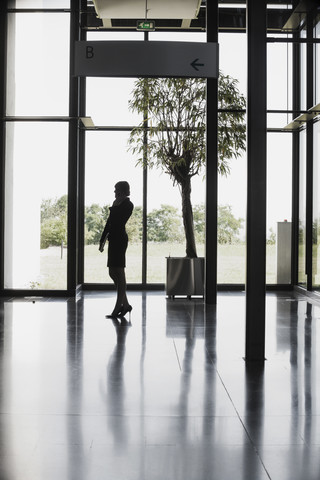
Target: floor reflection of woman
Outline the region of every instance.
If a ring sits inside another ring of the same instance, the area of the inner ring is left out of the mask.
[[[128,237],[125,228],[125,226],[133,211],[133,205],[129,198],[130,194],[130,188],[128,182],[124,181],[120,181],[115,186],[115,199],[112,206],[103,232],[101,236],[99,250],[103,252],[106,240],[108,240],[108,261],[107,265],[109,269],[109,274],[117,289],[117,297],[115,306],[111,314],[106,316],[109,318],[114,318],[125,315],[132,310],[132,306],[128,302],[126,291],[126,281],[125,272],[126,260],[125,256],[128,243]]]
[[[131,325],[129,321],[122,317],[121,319],[112,319],[116,332],[117,338],[117,342],[113,351],[109,358],[106,375],[106,391],[101,389],[105,399],[107,410],[107,419],[109,428],[113,435],[115,446],[118,448],[126,446],[129,435],[127,418],[125,414],[125,399],[126,395],[125,388],[125,383],[124,368],[126,348],[126,337]]]

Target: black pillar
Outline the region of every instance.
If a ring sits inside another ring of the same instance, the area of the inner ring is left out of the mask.
[[[312,265],[313,261],[313,207],[313,123],[310,119],[306,125],[306,263],[307,285],[307,290],[312,290],[312,285],[313,269]],[[306,58],[306,107],[309,109],[314,106],[313,84],[314,74],[314,50],[313,52],[314,46],[312,42],[313,38],[313,15],[311,10],[307,14],[307,35]]]
[[[4,225],[5,181],[5,123],[4,118],[6,114],[6,58],[7,36],[7,15],[6,11],[7,7],[7,1],[2,1],[0,7],[0,290],[4,289]]]
[[[246,347],[245,360],[250,361],[263,361],[265,357],[265,325],[266,249],[266,0],[247,0],[247,30],[248,64],[247,133],[247,234],[246,287]]]
[[[300,146],[299,139],[299,130],[292,131],[292,244],[291,275],[293,286],[298,284],[298,254],[299,244],[299,150]],[[297,42],[292,44],[292,102],[293,110],[297,113],[300,109],[300,43]],[[294,33],[293,37],[296,41],[300,38],[298,33]],[[295,112],[294,117],[298,116]]]
[[[144,146],[143,155],[143,198],[142,221],[142,285],[145,287],[147,283],[147,220],[148,198],[148,176],[147,157],[148,131],[148,110],[146,109],[143,114],[144,128],[144,133],[143,142]],[[149,33],[144,31],[144,41],[149,41]],[[145,95],[147,95],[145,90]]]
[[[84,284],[84,259],[85,237],[85,157],[85,147],[86,133],[84,129],[78,129],[78,144],[79,166],[79,179],[78,186],[79,184],[78,201],[78,259],[77,282],[78,286]],[[79,117],[86,117],[86,77],[79,77],[79,93],[78,97],[79,107]],[[86,29],[81,28],[80,33],[80,40],[86,41],[87,36]],[[79,10],[82,12],[86,12],[86,0],[80,0],[81,9]],[[82,25],[81,12],[80,14],[79,21],[79,25]]]
[[[78,283],[79,228],[79,137],[78,133],[79,99],[79,78],[73,76],[74,48],[74,42],[80,39],[80,31],[79,26],[80,22],[79,13],[79,0],[71,0],[70,35],[70,77],[69,100],[69,115],[71,118],[69,122],[69,137],[68,160],[68,250],[67,273],[67,288],[71,295],[75,294]]]
[[[208,304],[215,304],[217,295],[217,226],[218,180],[218,162],[217,131],[218,121],[217,114],[218,92],[218,80],[211,78],[207,80],[207,123],[206,178],[206,229],[205,262],[205,302]],[[218,0],[207,0],[206,10],[207,18],[207,42],[218,42]]]

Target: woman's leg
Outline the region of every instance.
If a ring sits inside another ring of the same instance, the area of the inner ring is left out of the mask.
[[[115,306],[112,315],[117,315],[120,311],[123,306],[126,307],[128,306],[128,301],[126,293],[126,281],[125,272],[124,268],[120,267],[109,267],[109,274],[113,281],[117,289],[117,297]]]
[[[129,303],[127,297],[127,292],[126,294],[127,289],[126,280],[125,270],[126,269],[122,268],[118,270],[120,270],[119,281],[119,296],[123,307],[128,307]]]
[[[113,281],[116,287],[117,287],[118,280],[117,275],[116,268],[114,267],[109,267],[109,275],[110,277]]]

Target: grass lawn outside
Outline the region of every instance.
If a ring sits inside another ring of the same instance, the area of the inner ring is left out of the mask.
[[[246,257],[246,248],[244,244],[236,244],[232,245],[218,245],[218,284],[237,284],[245,283]],[[67,269],[67,249],[64,249],[62,260],[60,247],[52,247],[41,250],[41,270],[38,288],[45,289],[66,289]],[[149,242],[147,254],[147,283],[166,283],[166,257],[185,257],[185,244],[173,244],[166,242]],[[106,252],[100,253],[97,245],[90,245],[85,247],[85,283],[112,283],[106,266],[107,258]],[[128,248],[126,274],[128,283],[141,283],[142,277],[141,269],[142,261],[142,245],[130,243]],[[267,245],[266,280],[268,284],[274,284],[276,280],[276,245]],[[198,245],[198,256],[204,256],[204,245]]]
[[[41,289],[65,290],[67,287],[67,248],[63,249],[62,259],[61,256],[61,247],[48,247],[50,248],[40,250],[40,275],[38,288]]]

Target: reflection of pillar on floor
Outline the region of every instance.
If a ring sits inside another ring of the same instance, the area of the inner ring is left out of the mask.
[[[8,411],[8,405],[12,404],[12,358],[13,328],[13,316],[14,302],[1,302],[0,307],[0,412]],[[14,458],[15,453],[12,438],[12,428],[9,427],[10,423],[3,421],[0,431],[0,445],[1,467],[1,471],[5,472],[10,469],[10,458]]]
[[[84,480],[87,474],[84,449],[83,427],[82,423],[83,399],[84,394],[83,389],[83,373],[84,369],[83,360],[84,326],[84,307],[83,298],[77,302],[68,302],[67,307],[66,356],[66,387],[67,411],[74,413],[71,415],[66,415],[66,441],[67,445],[77,445],[77,460],[75,463],[73,455],[67,455],[67,478],[77,478],[77,480]]]

